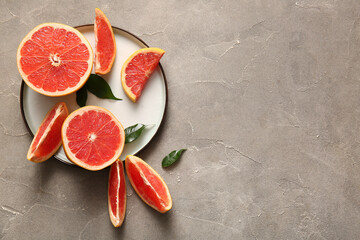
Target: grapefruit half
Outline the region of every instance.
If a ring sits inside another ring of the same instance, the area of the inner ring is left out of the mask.
[[[128,155],[125,160],[125,166],[128,178],[132,186],[143,201],[150,206],[156,210],[162,213],[169,211],[172,207],[172,201],[170,193],[166,184],[159,174],[145,162],[141,159],[135,156]]]
[[[124,129],[122,125],[111,112],[103,108],[96,106],[87,106],[76,110],[69,115],[64,122],[61,131],[63,142],[63,148],[69,160],[79,166],[92,171],[100,170],[114,163],[120,156],[123,150],[125,141],[125,136]]]
[[[121,80],[123,89],[127,96],[134,102],[138,100],[146,83],[153,72],[158,65],[161,58],[164,55],[165,51],[159,48],[143,48],[133,53],[125,62],[122,68],[121,75]]]
[[[29,32],[21,42],[18,48],[17,55],[17,66],[20,74],[27,85],[35,91],[41,94],[49,96],[61,96],[69,94],[76,91],[83,86],[90,75],[93,63],[93,55],[91,47],[89,43],[86,39],[78,30],[66,25],[58,23],[45,23],[39,25]]]
[[[108,201],[109,213],[112,224],[116,227],[120,227],[124,221],[126,209],[126,192],[125,177],[124,168],[122,160],[116,160],[111,166],[109,174],[108,193]]]
[[[116,44],[112,27],[109,21],[104,13],[100,9],[96,8],[95,11],[96,14],[94,26],[95,40],[95,73],[100,74],[107,74],[111,69],[115,59],[116,51]]]
[[[57,103],[52,109],[51,108],[44,118],[33,139],[27,154],[27,159],[37,163],[42,162],[47,160],[54,155],[61,145],[62,141],[61,134],[61,128],[64,121],[68,115],[68,110],[64,102]]]

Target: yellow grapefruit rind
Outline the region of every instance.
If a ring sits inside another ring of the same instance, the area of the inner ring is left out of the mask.
[[[58,145],[52,152],[45,156],[40,157],[42,158],[37,158],[34,154],[37,148],[36,147],[35,151],[31,151],[32,146],[38,134],[38,132],[36,132],[28,150],[27,157],[28,160],[36,163],[40,163],[45,161],[52,157],[55,153],[60,147],[62,143],[62,141],[60,141]],[[66,115],[68,115],[68,110],[66,104],[63,102],[59,102],[61,103],[58,103],[48,111],[38,129],[39,130],[41,126],[45,121],[48,117],[49,115],[55,107],[58,108],[62,106],[63,106]],[[37,147],[41,145],[41,144],[45,139],[47,135],[54,123],[56,119],[60,114],[62,112],[58,112],[60,113],[55,115],[52,121],[44,132],[37,146]]]
[[[51,23],[44,23],[37,26],[30,31],[24,38],[19,45],[17,52],[17,67],[20,74],[25,83],[33,90],[41,94],[52,97],[55,97],[68,95],[78,90],[85,84],[91,73],[93,65],[93,52],[90,44],[87,39],[83,35],[83,34],[74,28],[70,26],[63,24],[59,23],[55,23],[49,22]],[[77,85],[71,88],[69,88],[64,91],[51,92],[45,91],[43,89],[35,87],[27,78],[27,76],[22,70],[20,64],[21,55],[20,55],[23,45],[31,38],[33,34],[41,28],[47,26],[51,26],[57,28],[63,28],[76,34],[87,47],[89,51],[88,69],[82,77]]]
[[[65,120],[62,126],[61,135],[62,133],[63,147],[64,151],[68,159],[75,164],[85,169],[92,171],[96,171],[101,170],[109,166],[115,162],[120,156],[123,150],[125,143],[125,134],[124,129],[122,125],[118,119],[108,110],[104,108],[97,106],[86,106],[81,108],[80,108],[71,113]],[[68,147],[68,142],[66,135],[66,130],[68,126],[70,121],[77,115],[81,115],[82,112],[88,111],[89,110],[93,110],[102,111],[108,114],[118,126],[120,130],[120,134],[122,145],[115,154],[113,158],[110,160],[101,165],[97,166],[93,166],[85,163],[80,160],[72,153]]]
[[[172,199],[168,188],[167,185],[160,175],[148,164],[145,161],[138,157],[131,155],[127,155],[125,161],[125,167],[128,178],[133,188],[141,199],[148,205],[157,211],[161,213],[165,213],[171,209],[172,207]],[[138,191],[138,190],[134,184],[133,181],[128,172],[128,168],[127,166],[129,161],[131,161],[140,172],[142,170],[136,165],[138,164],[135,163],[140,162],[145,165],[148,169],[150,169],[153,174],[160,180],[165,188],[166,188],[168,197],[169,199],[169,203],[168,203],[166,208],[162,211],[161,211],[154,206],[148,203]]]
[[[127,199],[126,196],[126,186],[125,186],[124,211],[124,215],[123,217],[119,219],[115,216],[113,214],[111,209],[111,205],[109,195],[108,198],[108,207],[110,219],[114,227],[120,227],[123,223],[125,218],[126,208]],[[125,178],[124,167],[123,163],[121,159],[117,159],[113,164],[120,164],[122,165],[122,169],[124,176],[124,185],[125,183]],[[109,172],[110,173],[111,173],[111,168]],[[109,175],[109,181],[110,179],[110,174]],[[107,184],[110,186],[110,183]],[[112,165],[111,167],[113,167]],[[119,216],[119,213],[118,214]]]
[[[98,8],[95,8],[96,17],[99,16],[105,19],[105,21],[107,24],[111,32],[112,37],[114,44],[114,52],[110,64],[106,70],[104,71],[103,71],[100,69],[101,67],[96,56],[97,52],[97,41],[98,43],[97,30],[96,20],[95,18],[94,26],[95,44],[95,62],[94,60],[95,66],[95,73],[97,74],[101,74],[103,75],[109,73],[113,65],[116,55],[116,43],[112,27],[108,19],[104,13]]]
[[[153,52],[163,55],[166,52],[162,49],[158,48],[143,48],[134,52],[124,63],[122,67],[121,74],[121,81],[123,89],[127,96],[129,97],[131,101],[136,102],[137,100],[137,99],[136,95],[132,93],[131,88],[130,88],[126,85],[125,76],[126,76],[125,72],[126,68],[129,63],[134,57],[140,53]]]

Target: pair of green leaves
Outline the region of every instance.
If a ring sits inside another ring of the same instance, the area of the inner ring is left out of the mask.
[[[91,92],[93,94],[99,98],[105,99],[122,100],[122,99],[115,97],[110,87],[106,81],[100,76],[95,74],[91,74],[89,78],[85,84],[81,89],[76,92],[76,100],[77,104],[81,107],[83,107],[86,105],[87,97],[87,91]]]
[[[130,143],[136,140],[142,133],[146,126],[147,125],[141,124],[135,124],[125,129],[125,144]],[[166,156],[164,158],[162,161],[162,167],[168,167],[175,163],[181,156],[184,151],[186,151],[186,149],[182,149],[178,150],[175,150]]]

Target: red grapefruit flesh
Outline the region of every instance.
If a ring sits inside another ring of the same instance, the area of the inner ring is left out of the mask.
[[[111,112],[103,108],[96,106],[86,106],[75,111],[70,114],[63,123],[62,130],[63,148],[69,160],[81,167],[93,171],[100,170],[114,163],[120,156],[123,150],[125,139],[125,135],[123,127],[121,124]]]
[[[122,68],[121,75],[121,80],[123,89],[128,97],[134,102],[136,102],[140,96],[142,92],[147,81],[158,65],[161,58],[164,55],[165,51],[159,48],[143,48],[133,53],[125,62]]]
[[[109,21],[106,16],[100,9],[96,8],[95,11],[96,14],[94,26],[95,40],[95,73],[100,74],[107,74],[111,69],[115,59],[116,53],[116,43],[113,32],[112,27]]]
[[[27,159],[37,163],[42,162],[47,160],[54,155],[61,145],[62,141],[61,134],[61,128],[64,121],[68,115],[68,110],[64,102],[60,102],[55,105],[46,115],[35,135],[28,151],[27,155]]]
[[[36,27],[27,34],[18,47],[17,56],[17,64],[20,74],[27,85],[35,91],[41,94],[49,96],[61,96],[69,94],[76,91],[83,86],[90,75],[93,63],[93,53],[90,45],[84,36],[77,30],[67,25],[56,23],[44,23]]]
[[[156,171],[152,168],[145,162],[141,159],[135,156],[128,155],[125,160],[125,166],[128,178],[132,186],[143,201],[150,206],[156,210],[162,213],[169,211],[172,207],[172,201],[170,193],[166,184]]]
[[[109,213],[112,224],[116,227],[120,227],[124,221],[126,210],[126,191],[125,178],[123,162],[120,160],[116,160],[111,166],[109,174],[108,193],[108,201]]]

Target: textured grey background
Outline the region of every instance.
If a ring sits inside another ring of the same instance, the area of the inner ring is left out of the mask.
[[[0,100],[1,104],[0,121],[0,239],[7,239],[312,239],[360,239],[360,146],[360,0],[234,0],[150,1],[144,0],[104,1],[22,1],[0,0]],[[59,22],[71,25],[93,23],[95,7],[99,7],[106,13],[112,24],[137,34],[151,46],[161,47],[167,51],[162,63],[168,78],[169,101],[163,128],[147,148],[139,155],[157,170],[168,184],[174,201],[173,209],[165,215],[157,213],[142,202],[129,185],[126,219],[121,229],[112,228],[107,211],[107,187],[108,169],[98,172],[90,172],[63,164],[53,159],[41,164],[34,164],[26,160],[26,153],[31,139],[22,121],[19,106],[19,92],[21,81],[16,65],[16,49],[22,38],[35,26],[44,22]],[[184,147],[188,149],[179,163],[167,170],[161,168],[161,159],[172,150]]]

